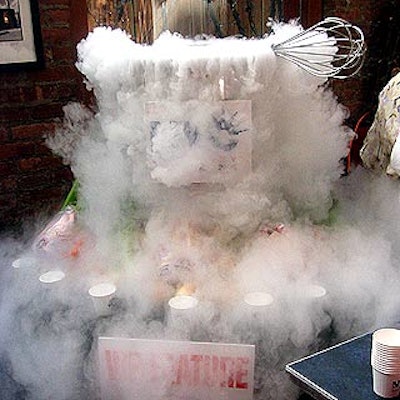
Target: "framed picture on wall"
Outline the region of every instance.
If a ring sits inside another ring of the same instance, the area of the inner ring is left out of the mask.
[[[0,71],[9,71],[38,68],[42,67],[44,63],[40,27],[38,0],[0,0]]]

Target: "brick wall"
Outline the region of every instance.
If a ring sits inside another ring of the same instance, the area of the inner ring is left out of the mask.
[[[62,107],[70,101],[81,100],[85,95],[82,78],[73,65],[76,60],[76,43],[87,34],[85,3],[77,0],[39,0],[41,31],[44,49],[45,67],[36,71],[0,72],[0,232],[11,229],[18,230],[24,222],[47,212],[54,212],[59,206],[70,187],[72,177],[69,168],[63,165],[60,159],[54,157],[44,143],[44,137],[53,131],[56,123],[63,115]]]
[[[400,8],[397,0],[324,0],[323,16],[334,16],[341,17],[360,27],[364,31],[367,47],[367,52],[364,65],[357,77],[342,81],[333,81],[333,87],[340,101],[348,107],[351,113],[349,123],[354,126],[356,120],[367,111],[373,113],[376,106],[379,92],[390,78],[391,70],[398,62],[396,54],[400,54]]]

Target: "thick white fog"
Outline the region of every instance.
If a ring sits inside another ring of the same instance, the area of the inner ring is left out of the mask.
[[[296,399],[299,394],[284,372],[284,364],[341,340],[396,321],[400,299],[397,287],[399,273],[400,211],[398,183],[360,168],[344,177],[344,162],[353,133],[344,123],[348,112],[337,100],[326,80],[312,75],[274,54],[271,47],[303,29],[295,24],[276,25],[273,34],[262,39],[212,38],[193,40],[165,32],[151,47],[135,44],[123,31],[98,28],[79,44],[77,67],[96,98],[96,111],[79,104],[66,105],[64,123],[48,141],[49,147],[69,164],[79,184],[78,208],[68,208],[59,215],[38,223],[42,230],[20,242],[5,239],[1,244],[0,363],[0,399],[99,399],[97,339],[102,336],[255,344],[256,354],[254,399]],[[194,309],[182,314],[167,303],[176,295],[196,300]],[[109,284],[112,300],[106,305],[89,289],[98,284]],[[138,390],[134,398],[147,399],[149,395]]]

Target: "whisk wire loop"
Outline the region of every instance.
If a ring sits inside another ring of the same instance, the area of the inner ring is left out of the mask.
[[[272,48],[276,55],[295,64],[313,75],[326,78],[333,77],[339,79],[343,79],[351,77],[358,73],[363,64],[366,48],[362,30],[343,19],[336,17],[329,17],[315,25],[287,39],[280,43],[273,44]]]

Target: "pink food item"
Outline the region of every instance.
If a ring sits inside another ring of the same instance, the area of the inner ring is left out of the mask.
[[[36,250],[41,250],[48,251],[53,244],[59,240],[64,240],[69,238],[74,224],[76,219],[76,211],[72,207],[68,207],[63,211],[62,211],[55,216],[46,226],[36,238],[33,244],[33,248]]]

